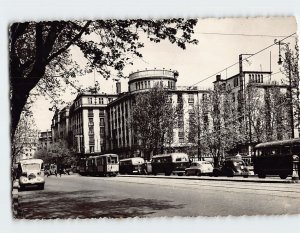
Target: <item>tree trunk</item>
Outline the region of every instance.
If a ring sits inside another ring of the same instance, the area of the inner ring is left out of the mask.
[[[10,99],[11,125],[11,141],[12,143],[14,137],[17,126],[20,119],[21,114],[27,101],[30,92],[38,82],[40,78],[12,78],[11,76],[11,89],[10,91],[11,95]]]

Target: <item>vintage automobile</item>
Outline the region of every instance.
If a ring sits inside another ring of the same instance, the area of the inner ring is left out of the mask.
[[[181,176],[185,173],[185,169],[190,166],[190,163],[188,155],[184,153],[171,153],[169,154],[161,154],[153,156],[152,159],[151,163],[152,167],[152,173],[153,175],[157,175],[159,173],[163,173],[167,176],[171,175],[172,174],[178,174],[176,175]]]
[[[45,182],[44,175],[43,160],[39,159],[28,159],[26,160],[21,160],[18,164],[17,178],[19,179],[20,189],[22,190],[26,188],[27,187],[35,186],[39,189],[43,190],[44,188]]]
[[[210,162],[206,161],[195,161],[197,162],[192,162],[190,167],[185,169],[185,175],[187,176],[194,175],[198,176],[205,175],[212,175],[213,171],[213,166]]]
[[[242,176],[245,178],[247,178],[250,174],[249,170],[246,166],[244,161],[241,159],[229,159],[224,161],[221,167],[215,168],[213,170],[213,175],[217,177],[218,176],[226,176],[230,177],[237,176]]]

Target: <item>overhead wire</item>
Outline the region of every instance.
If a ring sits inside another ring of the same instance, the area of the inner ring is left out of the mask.
[[[211,78],[218,74],[223,72],[232,67],[240,63],[240,61],[239,61],[235,63],[234,63],[215,73],[189,86],[190,87],[192,87],[198,85],[198,84]],[[272,44],[258,51],[253,54],[252,54],[241,60],[241,62],[245,61],[250,58],[276,45],[275,43],[273,44]],[[297,33],[294,33],[287,36],[277,42],[281,42],[291,37]]]

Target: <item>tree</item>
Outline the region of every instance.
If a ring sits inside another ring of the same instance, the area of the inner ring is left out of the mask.
[[[228,153],[233,150],[237,148],[237,146],[246,142],[245,122],[239,112],[238,107],[237,100],[232,98],[231,93],[226,91],[223,85],[216,85],[213,91],[211,91],[209,101],[206,108],[208,112],[207,111],[207,115],[210,116],[212,123],[212,127],[206,127],[201,138],[201,143],[205,151],[213,156],[214,160],[215,166],[218,166],[222,158]]]
[[[35,123],[32,116],[32,112],[29,110],[25,110],[27,111],[23,111],[20,117],[20,120],[17,126],[17,128],[12,141],[11,146],[12,161],[14,161],[24,153],[24,149],[27,148],[31,148],[36,145],[37,135],[37,131]]]
[[[254,83],[250,83],[246,88],[246,114],[248,123],[250,123],[247,133],[251,138],[251,142],[256,143],[264,142],[268,141],[277,140],[287,139],[289,134],[290,128],[289,123],[290,121],[288,111],[288,101],[286,98],[286,94],[283,90],[287,88],[278,84],[269,85],[263,86],[257,85]]]
[[[176,111],[171,102],[169,98],[168,93],[163,87],[157,85],[149,90],[149,91],[137,94],[134,97],[134,102],[132,112],[131,120],[131,124],[134,134],[136,137],[136,143],[139,149],[144,152],[146,158],[150,161],[150,154],[158,152],[163,153],[164,147],[166,143],[168,144],[172,143],[173,137],[173,132],[174,124],[176,117]]]
[[[292,99],[290,100],[290,104],[292,104],[293,112],[294,113],[290,112],[291,113],[289,114],[294,116],[289,116],[294,118],[293,123],[295,124],[291,127],[298,127],[299,130],[300,128],[300,102],[299,104],[300,96],[300,88],[299,67],[299,48],[297,38],[296,40],[294,50],[290,48],[289,44],[286,44],[282,49],[285,54],[285,58],[283,61],[283,66],[282,73],[286,76],[286,80],[283,81],[288,82],[289,87],[291,94]]]
[[[65,165],[70,166],[75,164],[76,160],[76,158],[73,152],[67,146],[66,142],[62,141],[60,141],[54,143],[50,145],[48,149],[43,148],[37,151],[35,155],[35,157],[41,159],[46,163],[50,164],[51,163],[55,163],[59,165]]]
[[[194,105],[193,108],[189,110],[189,126],[187,130],[188,139],[188,143],[194,148],[193,151],[194,154],[197,154],[198,158],[198,160],[201,160],[202,156],[210,154],[206,138],[209,134],[210,120],[210,116],[211,108],[209,99],[209,95],[206,95]]]
[[[32,89],[42,90],[41,93],[47,92],[54,96],[58,93],[58,89],[62,88],[64,82],[72,85],[76,76],[90,72],[94,69],[104,77],[109,78],[114,71],[119,77],[123,77],[122,69],[128,64],[132,64],[132,56],[143,57],[139,50],[145,45],[139,40],[142,33],[146,33],[149,40],[156,43],[166,39],[185,50],[187,43],[197,44],[197,40],[192,39],[193,28],[198,21],[194,19],[177,19],[144,20],[140,19],[128,20],[64,21],[34,22],[16,23],[12,24],[9,30],[9,45],[10,59],[9,63],[11,112],[11,140],[13,137],[22,111]],[[73,58],[72,54],[73,48],[79,48],[87,62],[84,68]]]

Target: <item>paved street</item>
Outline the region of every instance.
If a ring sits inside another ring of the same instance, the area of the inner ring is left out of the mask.
[[[111,217],[115,218],[136,217],[183,216],[204,216],[231,215],[235,216],[242,215],[259,215],[300,214],[300,184],[282,183],[267,183],[232,181],[210,180],[182,179],[174,179],[177,177],[170,177],[170,179],[150,178],[117,176],[119,177],[83,177],[75,174],[70,176],[64,175],[61,177],[49,176],[46,180],[45,190],[41,191],[33,190],[20,192],[21,218],[33,219],[42,218],[88,218]]]

